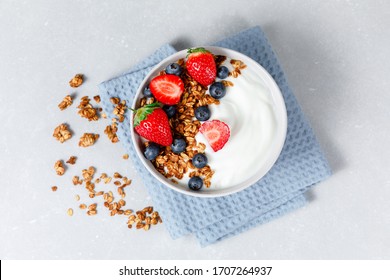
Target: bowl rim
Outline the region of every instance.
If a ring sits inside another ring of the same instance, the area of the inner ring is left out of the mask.
[[[141,137],[135,132],[132,121],[134,113],[131,111],[130,122],[130,130],[132,143],[138,157],[144,166],[152,176],[164,185],[177,192],[187,195],[206,198],[226,196],[243,190],[251,186],[265,176],[274,165],[279,157],[284,145],[287,133],[287,110],[282,93],[276,82],[264,67],[256,61],[243,53],[227,48],[215,46],[202,46],[215,55],[225,55],[228,57],[236,59],[244,58],[247,66],[249,62],[259,68],[259,74],[265,81],[273,98],[274,105],[277,105],[280,112],[278,115],[278,128],[276,132],[278,135],[277,142],[272,145],[272,153],[268,153],[268,157],[264,165],[262,165],[260,175],[256,174],[250,178],[239,184],[231,187],[204,192],[200,191],[194,191],[190,189],[182,189],[158,172],[154,167],[151,162],[144,157],[140,145],[136,144],[141,141]],[[153,67],[144,78],[138,87],[132,103],[132,108],[136,108],[144,87],[147,83],[150,80],[162,70],[163,66],[176,61],[181,58],[186,57],[188,48],[178,51],[167,57]]]

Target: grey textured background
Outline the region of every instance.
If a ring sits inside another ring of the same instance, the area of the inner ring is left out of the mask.
[[[390,6],[389,1],[277,1],[202,1],[192,2],[174,1],[15,1],[1,0],[0,5],[0,117],[2,121],[0,139],[0,174],[1,184],[0,207],[0,259],[293,259],[390,259],[390,151],[389,114]],[[102,131],[109,121],[90,123],[77,115],[75,105],[61,113],[56,106],[66,94],[76,92],[77,97],[98,94],[97,84],[124,71],[164,43],[170,43],[179,49],[213,42],[255,25],[260,25],[266,33],[281,63],[291,87],[310,121],[335,173],[330,179],[320,184],[310,193],[311,202],[308,206],[269,223],[214,245],[201,249],[192,236],[173,241],[161,224],[148,232],[127,230],[124,218],[110,218],[104,211],[95,217],[88,217],[78,210],[72,218],[66,216],[66,208],[78,206],[73,196],[78,192],[86,202],[85,192],[72,186],[71,177],[90,165],[96,166],[99,172],[121,172],[134,180],[127,197],[128,206],[136,209],[152,203],[141,181],[128,161],[121,159],[123,151],[120,145],[111,145]],[[69,122],[76,135],[62,146],[51,137],[54,127],[61,122]],[[52,167],[56,159],[65,158],[73,154],[79,157],[77,164],[71,167],[63,177],[56,176]],[[95,146],[84,149],[77,148],[78,137],[86,131],[100,133],[101,137]],[[67,81],[77,72],[85,73],[87,80],[81,88],[71,91]],[[49,189],[57,184],[59,189],[55,194]]]

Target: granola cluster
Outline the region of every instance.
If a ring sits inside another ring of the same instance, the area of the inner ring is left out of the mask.
[[[85,147],[92,146],[99,137],[99,134],[89,133],[84,133],[81,137],[78,145],[81,147]]]
[[[104,132],[112,143],[117,143],[119,140],[117,134],[116,134],[118,129],[117,126],[116,122],[112,122],[110,126],[109,124],[105,129]]]
[[[149,230],[150,226],[153,225],[157,225],[158,223],[162,223],[162,220],[157,211],[153,211],[153,207],[150,206],[136,212],[136,216],[135,214],[129,216],[127,224],[128,224],[128,228],[132,228],[133,224],[136,224],[136,228],[139,229]]]
[[[62,101],[58,104],[58,106],[61,111],[64,110],[73,104],[73,101],[71,95],[68,95],[64,97]]]
[[[72,156],[65,162],[72,165],[74,165],[76,163],[77,157],[76,156]]]
[[[126,109],[127,109],[125,100],[121,100],[117,97],[114,97],[110,99],[110,100],[112,104],[116,105],[113,111],[113,114],[118,117],[118,121],[121,122],[123,122],[125,118]]]
[[[61,124],[54,129],[53,135],[56,139],[57,140],[62,143],[71,138],[72,137],[72,133],[70,132],[68,127],[67,124],[63,124],[65,123]]]
[[[80,109],[78,112],[78,113],[81,117],[89,119],[87,120],[89,121],[96,121],[99,119],[98,114],[98,110],[91,105],[93,104],[90,104],[90,98],[87,96],[85,96],[81,98],[81,101],[78,107],[76,107]]]
[[[62,160],[57,160],[54,165],[54,169],[55,169],[57,175],[61,176],[64,175],[65,171],[65,168]]]
[[[83,75],[81,74],[77,74],[69,81],[69,85],[74,88],[79,87],[83,82]]]
[[[247,66],[243,62],[239,60],[231,59],[230,62],[234,69],[233,71],[229,72],[229,76],[236,78],[240,75],[241,75],[241,70],[245,69]]]

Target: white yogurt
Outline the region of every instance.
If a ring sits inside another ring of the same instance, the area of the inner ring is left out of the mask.
[[[261,165],[265,162],[267,152],[270,148],[276,133],[276,118],[272,106],[272,98],[268,88],[265,86],[256,72],[248,68],[241,70],[241,74],[237,78],[229,77],[226,80],[233,82],[234,86],[226,88],[226,95],[221,99],[219,105],[209,105],[211,116],[210,120],[216,119],[225,122],[230,128],[230,137],[228,141],[222,149],[216,152],[208,145],[207,141],[200,132],[196,136],[196,141],[206,144],[206,149],[205,153],[208,159],[208,163],[215,172],[211,180],[211,184],[210,189],[219,189],[233,186],[243,182],[255,175]],[[231,70],[233,69],[228,58],[223,64]]]

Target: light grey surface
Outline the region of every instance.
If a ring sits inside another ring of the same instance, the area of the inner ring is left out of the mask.
[[[252,1],[139,1],[17,1],[1,0],[0,5],[0,116],[1,122],[0,147],[0,259],[390,259],[390,93],[390,33],[390,2],[383,1]],[[119,144],[112,145],[103,133],[108,120],[93,123],[79,117],[76,108],[82,95],[98,95],[97,84],[124,71],[164,43],[171,43],[179,49],[213,42],[255,25],[262,26],[278,56],[290,84],[312,125],[335,173],[330,179],[320,184],[311,192],[308,206],[269,223],[214,245],[201,249],[192,236],[172,241],[162,224],[147,232],[128,230],[124,218],[112,217],[102,210],[96,217],[88,217],[78,209],[73,195],[80,194],[83,202],[90,202],[84,189],[72,186],[71,177],[90,165],[96,166],[98,173],[119,171],[134,180],[126,198],[129,207],[136,209],[152,204],[140,179],[129,162],[122,159],[123,150]],[[61,122],[68,122],[75,134],[71,141],[61,144],[52,137],[53,128]],[[63,178],[55,175],[52,164],[58,159],[66,159],[71,155],[77,155],[79,159],[76,165],[69,168]],[[82,132],[96,132],[102,135],[95,146],[83,149],[76,146]],[[88,77],[81,89],[73,90],[68,87],[68,80],[79,71]],[[64,96],[74,92],[77,96],[74,105],[61,113],[56,106]],[[69,218],[65,211],[70,207],[75,208],[75,215]],[[56,184],[59,189],[55,194],[49,189]]]

